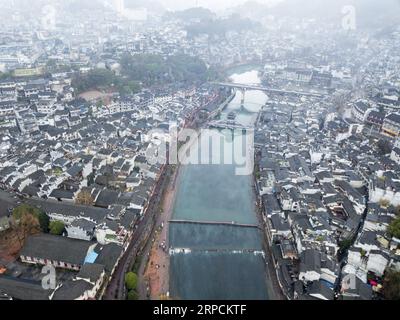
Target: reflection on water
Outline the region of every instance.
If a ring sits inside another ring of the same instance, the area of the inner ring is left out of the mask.
[[[229,250],[233,251],[238,250],[249,250],[258,251],[262,250],[260,239],[255,229],[251,227],[243,227],[224,225],[194,224],[190,223],[191,224],[172,223],[169,230],[170,234],[169,236],[170,242],[174,244],[173,248],[191,248],[197,250]],[[235,237],[231,237],[234,233]]]
[[[264,300],[268,298],[266,292],[264,276],[265,272],[263,258],[260,254],[206,253],[193,252],[189,254],[176,254],[171,256],[170,266],[171,270],[170,278],[172,279],[170,287],[172,297],[179,299],[188,299],[197,300],[201,299],[220,300],[230,299],[233,300]]]
[[[171,248],[186,248],[191,249],[190,253],[176,253],[171,256],[170,271],[170,289],[171,297],[183,299],[267,299],[265,276],[265,266],[262,255],[248,251],[253,250],[261,251],[262,237],[261,233],[258,228],[221,225],[183,223],[172,223],[169,228],[169,244]],[[187,165],[182,167],[178,185],[177,196],[172,219],[181,220],[212,222],[221,222],[253,225],[257,225],[257,218],[255,212],[255,200],[252,188],[252,176],[241,176],[235,175],[235,165]],[[226,118],[230,111],[234,111],[237,115],[236,120],[244,125],[254,124],[258,112],[268,98],[264,93],[256,91],[246,91],[245,96],[245,105],[241,107],[241,92],[237,93],[235,97],[222,114],[222,118]],[[253,70],[231,75],[232,80],[237,83],[250,84],[260,83],[257,70]],[[221,133],[216,130],[214,134],[220,137]],[[234,134],[233,139],[238,139]]]

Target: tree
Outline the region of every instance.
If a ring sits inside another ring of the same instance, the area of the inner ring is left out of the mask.
[[[50,220],[48,215],[42,211],[39,211],[37,214],[37,216],[40,226],[41,231],[45,233],[48,233],[49,229],[49,226]]]
[[[339,244],[340,250],[342,252],[347,250],[351,247],[352,243],[352,240],[350,239],[346,239],[342,240]]]
[[[139,88],[137,83],[143,83],[148,86],[168,84],[174,81],[191,83],[198,82],[203,82],[207,80],[210,75],[214,77],[215,73],[210,71],[202,60],[198,58],[183,54],[179,54],[166,57],[154,54],[144,54],[134,55],[124,54],[120,61],[123,77],[118,79],[117,86],[124,92],[126,89],[133,88],[132,91],[137,91]]]
[[[387,140],[380,139],[377,144],[378,150],[383,154],[387,154],[391,152],[392,151],[392,147],[391,143]]]
[[[65,228],[65,224],[60,221],[51,221],[50,224],[50,233],[54,235],[62,235],[63,232]]]
[[[55,176],[60,176],[62,173],[63,172],[61,168],[57,167],[53,170]]]
[[[128,272],[125,276],[125,284],[128,290],[135,290],[137,286],[137,283],[138,279],[136,273],[132,272]]]
[[[112,85],[116,78],[114,73],[112,71],[105,69],[95,69],[90,71],[86,74],[76,76],[72,81],[72,86],[78,93],[93,89],[99,89],[104,87],[108,87]]]
[[[398,272],[392,269],[388,269],[385,273],[383,287],[383,293],[385,298],[389,300],[400,300],[400,272]]]
[[[124,96],[125,95],[134,94],[140,92],[141,87],[139,83],[135,81],[131,81],[129,80],[127,81],[117,81],[116,86],[120,94],[120,95]]]
[[[94,202],[93,197],[92,197],[90,192],[85,190],[82,190],[78,195],[76,201],[76,203],[82,205],[86,205],[90,206],[93,205]]]
[[[37,208],[34,207],[27,204],[23,204],[13,209],[12,215],[15,221],[20,221],[23,217],[27,215],[31,215],[34,219],[31,221],[36,225],[37,222],[42,232],[48,232],[49,222],[49,218],[46,213]],[[38,221],[32,221],[35,220],[35,219]]]
[[[137,292],[135,291],[137,290],[130,290],[128,293],[128,297],[127,295],[128,300],[138,300],[139,298],[139,296]]]
[[[24,241],[27,236],[32,235],[37,233],[41,231],[41,226],[39,220],[39,216],[40,210],[25,204],[15,207],[12,214],[12,227],[21,247]]]
[[[18,221],[18,225],[15,229],[17,237],[20,243],[21,246],[26,237],[36,234],[40,232],[40,225],[36,217],[35,217],[31,214],[26,214],[21,217]]]
[[[4,80],[12,77],[11,73],[6,73],[0,72],[0,80]]]
[[[400,217],[395,218],[390,224],[388,228],[388,232],[392,237],[396,237],[396,238],[400,239]]]
[[[384,208],[386,208],[390,205],[390,201],[386,199],[381,199],[379,202],[380,206]]]
[[[94,89],[102,90],[103,89],[112,89],[112,91],[118,91],[121,95],[125,95],[132,94],[139,92],[141,88],[140,84],[132,79],[124,78],[126,77],[117,76],[114,72],[107,69],[95,69],[90,71],[86,74],[82,74],[78,75],[73,79],[72,84],[77,93],[79,93]]]

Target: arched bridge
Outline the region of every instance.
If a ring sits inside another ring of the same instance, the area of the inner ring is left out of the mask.
[[[208,123],[208,127],[211,128],[221,129],[238,130],[242,130],[249,131],[254,130],[254,127],[250,126],[243,125],[235,121],[226,121],[220,120],[218,121],[212,121]]]
[[[256,90],[265,92],[269,93],[282,94],[292,95],[303,96],[317,97],[321,98],[325,96],[325,94],[321,93],[306,92],[300,91],[295,91],[285,90],[275,89],[264,87],[259,85],[249,84],[232,83],[226,82],[210,82],[210,84],[223,87],[233,88],[241,90]]]

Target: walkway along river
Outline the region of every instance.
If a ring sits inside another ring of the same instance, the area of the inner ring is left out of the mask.
[[[235,164],[216,164],[208,165],[190,164],[181,166],[181,171],[177,183],[177,191],[172,220],[169,226],[170,270],[170,298],[175,299],[255,299],[262,300],[272,298],[270,294],[266,269],[262,230],[258,229],[258,224],[252,175],[242,176],[235,174]],[[247,91],[244,109],[241,105],[241,93],[239,92],[222,113],[220,118],[224,121],[233,110],[236,114],[236,121],[246,126],[255,123],[258,112],[268,99],[263,92]],[[232,80],[237,83],[252,84],[260,82],[257,70],[232,74]],[[227,146],[221,153],[225,154],[241,135],[241,131],[229,133],[213,130],[212,134],[228,141]],[[192,147],[199,148],[200,142]],[[236,149],[232,152],[243,152]]]

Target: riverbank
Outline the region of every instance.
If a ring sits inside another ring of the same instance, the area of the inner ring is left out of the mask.
[[[258,199],[256,205],[256,211],[259,223],[263,237],[263,250],[265,254],[264,258],[266,269],[266,282],[268,294],[270,300],[287,300],[287,297],[283,293],[282,288],[280,284],[276,270],[276,266],[272,254],[272,248],[268,240],[265,223],[263,217],[261,199]],[[256,195],[257,191],[256,184],[256,179],[254,176],[254,194]]]
[[[150,250],[143,275],[143,279],[147,285],[146,297],[140,297],[143,299],[148,298],[152,300],[168,299],[169,295],[169,254],[168,250],[169,246],[168,239],[169,222],[172,218],[173,210],[176,194],[177,182],[179,178],[180,167],[178,166],[175,170],[165,193],[162,203],[162,216],[160,224],[154,235],[152,246]]]
[[[158,226],[145,253],[145,258],[139,274],[139,282],[145,285],[141,297],[154,300],[165,299],[230,299],[243,300],[252,299],[256,300],[277,299],[270,277],[265,257],[269,253],[253,254],[256,252],[269,251],[264,245],[262,232],[256,228],[248,228],[258,224],[255,206],[256,202],[252,176],[235,176],[235,165],[216,165],[212,166],[188,165],[174,173],[170,183],[165,190],[162,202],[162,213],[159,219],[165,222],[160,229]],[[227,98],[227,109],[222,112],[225,114],[233,110],[237,111],[239,120],[245,124],[254,122],[254,117],[260,108],[255,109],[250,115],[246,112],[242,112],[238,94]],[[190,157],[187,152],[199,144],[199,133],[195,132],[187,144],[179,148],[180,160]],[[233,80],[242,83],[254,83],[260,80],[256,69],[242,74],[236,74]],[[246,96],[250,104],[264,105],[266,97],[256,92],[249,92]],[[169,247],[186,249],[168,252]],[[172,218],[183,222],[167,224]],[[244,227],[232,226],[232,220]],[[224,221],[231,224],[215,224],[219,221]],[[215,135],[219,137],[221,133],[216,130]],[[241,283],[240,288],[235,284]]]

